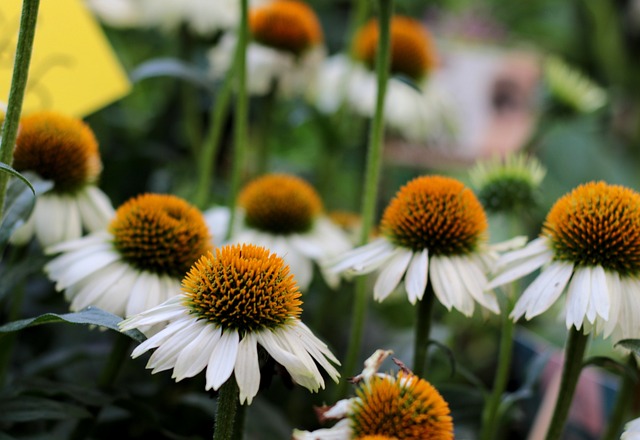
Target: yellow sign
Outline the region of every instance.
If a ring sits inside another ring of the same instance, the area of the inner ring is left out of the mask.
[[[38,110],[53,110],[73,116],[83,117],[124,96],[130,89],[130,83],[98,24],[81,0],[41,0],[29,75],[23,108],[24,114]],[[22,4],[22,0],[1,0],[0,9],[0,101],[7,102],[13,68]]]

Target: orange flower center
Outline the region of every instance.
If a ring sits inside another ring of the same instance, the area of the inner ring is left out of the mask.
[[[44,179],[54,181],[54,190],[65,192],[75,191],[88,184],[97,182],[102,166],[98,150],[98,144],[92,130],[81,120],[52,112],[41,112],[22,118],[14,151],[13,166],[19,171],[33,171]]]
[[[430,383],[411,374],[405,374],[401,372],[397,377],[384,377],[374,376],[356,391],[359,400],[354,401],[355,408],[349,416],[355,438],[377,438],[365,436],[381,436],[388,438],[419,440],[446,440],[453,439],[453,423],[448,404],[434,387]]]
[[[139,269],[181,278],[199,257],[211,249],[210,236],[206,223],[200,211],[175,195],[145,194],[129,200],[119,208],[109,226],[110,231],[114,237],[114,245],[125,261]]]
[[[298,55],[307,49],[320,43],[323,38],[321,27],[316,15],[312,9],[304,3],[293,0],[276,0],[263,6],[251,9],[249,19],[249,26],[254,37],[259,43]]]
[[[401,16],[397,16],[392,19],[390,28],[391,48],[391,63],[390,70],[392,74],[404,75],[414,80],[420,80],[437,66],[437,53],[430,35],[424,26],[419,22],[411,18]],[[375,67],[379,35],[378,20],[371,20],[357,33],[354,48],[356,58],[362,61],[372,69]]]
[[[307,183],[303,180],[294,176],[279,174],[274,174],[261,177],[248,184],[243,190],[239,197],[239,205],[245,209],[245,222],[250,227],[276,234],[285,234],[307,232],[312,226],[315,219],[322,210],[322,203],[316,191]]]
[[[558,200],[548,214],[542,232],[550,238],[555,252],[555,259],[569,261],[578,265],[589,266],[599,265],[607,269],[615,271],[623,275],[638,275],[640,271],[640,194],[623,186],[611,185],[601,182],[591,182],[580,186]]]
[[[486,216],[481,205],[471,190],[455,179],[439,176],[425,176],[414,179],[400,189],[385,211],[381,223],[381,232],[397,245],[417,250],[428,249],[431,255],[452,255],[467,254],[474,251],[484,236],[488,227]]]
[[[274,329],[300,316],[301,296],[295,281],[283,259],[265,248],[249,244],[225,246],[202,256],[191,269],[183,281],[183,290],[188,296],[187,304],[195,315],[225,329],[234,329],[244,332],[251,332],[263,329]]]

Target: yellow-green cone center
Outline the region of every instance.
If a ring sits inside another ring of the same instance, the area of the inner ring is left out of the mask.
[[[417,251],[427,248],[431,255],[456,255],[467,254],[475,250],[485,235],[488,225],[484,210],[472,191],[455,179],[439,176],[425,176],[414,179],[401,188],[384,212],[381,224],[381,232],[395,244]]]
[[[210,252],[198,260],[183,280],[183,290],[188,296],[187,304],[193,314],[225,329],[233,329],[242,332],[252,332],[264,329],[275,329],[300,316],[301,310],[300,292],[295,281],[283,259],[264,248],[248,244],[226,246],[216,249],[214,255]]]
[[[181,278],[198,258],[212,248],[208,228],[200,211],[183,200],[175,196],[155,194],[144,194],[128,201],[119,208],[109,226],[109,230],[113,235],[113,244],[124,260],[138,269]]]
[[[603,182],[592,182],[580,186],[558,200],[548,214],[542,232],[550,238],[555,254],[555,259],[569,261],[582,266],[598,266],[626,275],[640,275],[640,194],[630,189],[616,185],[609,185]]]

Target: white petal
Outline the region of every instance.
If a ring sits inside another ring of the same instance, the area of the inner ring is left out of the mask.
[[[65,197],[65,201],[67,209],[67,218],[63,235],[59,242],[66,241],[78,238],[82,236],[82,226],[81,217],[76,198]]]
[[[525,291],[516,303],[514,309],[510,315],[515,321],[524,314],[526,319],[530,319],[544,312],[556,301],[563,291],[573,272],[574,264],[565,262],[554,262],[542,271],[541,273]]]
[[[623,292],[620,277],[617,272],[609,272],[607,275],[608,290],[610,295],[610,307],[609,318],[605,322],[603,330],[603,334],[605,338],[608,338],[619,324],[621,309],[623,305],[623,300],[622,296],[628,292]]]
[[[182,303],[184,297],[181,295],[171,298],[160,305],[144,312],[126,319],[119,323],[119,328],[123,331],[147,325],[152,325],[171,320],[181,315],[189,316],[188,310]]]
[[[551,250],[548,239],[545,237],[539,237],[533,240],[523,248],[506,253],[499,258],[496,264],[496,269],[499,270],[504,269],[519,261],[524,259],[528,260],[534,257],[545,253]]]
[[[566,313],[565,322],[568,329],[573,326],[579,330],[585,320],[589,303],[591,284],[591,272],[589,268],[576,268],[574,272],[573,277],[568,287],[566,306]]]
[[[105,231],[99,231],[80,238],[63,242],[49,247],[45,249],[45,253],[49,255],[59,253],[83,250],[89,247],[96,246],[100,247],[104,244],[110,244],[114,237],[109,233]]]
[[[523,277],[541,267],[545,264],[552,261],[554,255],[552,251],[546,251],[546,252],[536,255],[528,259],[522,260],[510,267],[506,269],[490,281],[487,287],[489,290],[516,280]]]
[[[93,305],[102,309],[121,316],[125,316],[126,310],[126,305],[136,280],[138,279],[139,274],[136,269],[127,266],[127,270],[123,272],[122,276],[107,287],[103,293],[95,299]],[[76,301],[80,301],[79,296]]]
[[[336,382],[338,382],[340,375],[336,369],[331,364],[329,360],[335,364],[340,365],[338,360],[329,349],[326,344],[316,337],[306,325],[299,320],[293,327],[293,332],[298,338],[303,347],[328,374]]]
[[[608,289],[607,278],[608,275],[602,266],[596,266],[592,268],[591,275],[591,287],[590,308],[592,305],[594,309],[594,313],[606,320],[609,318],[610,308],[610,293]]]
[[[353,435],[349,419],[343,419],[330,428],[316,430],[311,432],[307,431],[294,430],[293,435],[293,440],[349,440],[353,438]]]
[[[405,286],[410,304],[415,304],[417,300],[421,300],[427,287],[428,277],[428,268],[429,260],[428,251],[426,248],[424,250],[415,253],[408,267],[405,277]]]
[[[139,271],[135,282],[129,292],[126,305],[125,316],[131,316],[148,310],[146,306],[147,300],[147,296],[151,292],[156,291],[155,296],[160,287],[160,283],[157,274],[145,271]]]
[[[206,324],[193,320],[191,324],[174,333],[165,340],[156,349],[149,359],[145,368],[152,369],[152,374],[174,368],[179,354],[183,351],[187,344],[198,336],[202,330],[202,326]]]
[[[103,268],[121,259],[120,255],[106,244],[101,249],[97,247],[89,248],[87,252],[79,251],[62,255],[51,261],[45,268],[49,275],[56,283],[56,289],[61,290],[77,282]]]
[[[85,278],[80,282],[66,289],[65,296],[71,303],[70,310],[80,310],[84,308],[98,303],[98,298],[106,292],[109,287],[118,282],[125,274],[129,269],[125,264],[114,263]],[[123,316],[120,312],[119,316]]]
[[[105,193],[95,186],[89,185],[77,194],[77,204],[83,226],[90,232],[98,231],[106,228],[109,222],[113,217],[115,212],[110,200]]]
[[[206,374],[206,385],[205,389],[212,389],[216,390],[229,379],[233,371],[236,360],[239,342],[239,336],[237,330],[225,330],[222,335],[211,354],[208,363]]]
[[[364,274],[372,272],[381,266],[393,253],[396,247],[385,239],[381,238],[370,243],[347,252],[336,258],[335,262],[328,268],[329,271],[339,273],[347,271],[357,274]]]
[[[254,396],[258,393],[260,382],[260,373],[257,348],[257,339],[253,333],[247,333],[239,343],[237,357],[234,369],[235,376],[239,389],[239,399],[242,405],[245,401],[250,405]]]
[[[374,298],[379,301],[383,301],[397,287],[406,271],[413,254],[413,252],[407,249],[401,248],[397,248],[393,256],[386,265],[379,275],[374,286]]]
[[[448,257],[436,256],[431,258],[430,267],[429,271],[433,289],[436,296],[448,309],[452,306],[458,310],[466,316],[470,316],[473,314],[474,304],[473,299],[468,295],[460,277],[452,261]]]
[[[35,207],[39,202],[40,197],[37,197],[35,203],[34,208],[31,214],[27,220],[13,232],[10,238],[10,243],[17,245],[23,245],[28,243],[33,237],[35,233],[35,215],[34,217]]]
[[[184,318],[175,320],[162,330],[147,339],[137,346],[132,352],[131,357],[136,358],[149,350],[160,346],[175,334],[188,327],[193,327],[197,321],[191,317],[186,317]],[[125,320],[119,324],[120,330],[123,331],[129,330],[137,327],[126,327],[121,325],[127,321]]]
[[[221,335],[221,330],[214,325],[206,323],[202,326],[202,330],[199,335],[186,345],[177,358],[172,376],[177,382],[186,377],[192,377],[202,371],[206,366],[212,351],[219,340]]]
[[[501,312],[495,295],[491,291],[487,291],[486,287],[488,283],[485,275],[482,271],[477,261],[470,257],[458,257],[455,261],[459,275],[468,293],[480,304],[487,309],[497,314]]]

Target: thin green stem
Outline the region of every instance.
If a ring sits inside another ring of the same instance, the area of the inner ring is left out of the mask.
[[[232,375],[221,387],[218,395],[217,410],[213,440],[230,440],[234,439],[234,435],[238,435],[238,433],[234,434],[236,418],[236,415],[239,408],[239,391],[235,379]],[[238,438],[242,438],[241,434]]]
[[[569,332],[565,350],[565,355],[559,391],[551,422],[546,435],[546,440],[558,440],[561,438],[569,411],[577,385],[583,363],[583,359],[589,336],[584,334],[582,331],[572,327]]]
[[[433,305],[435,301],[435,295],[433,290],[432,283],[428,283],[423,298],[418,303],[416,307],[416,319],[414,345],[414,356],[413,373],[420,377],[424,377],[426,370],[426,361],[430,335]]]
[[[231,182],[231,191],[228,203],[230,211],[230,216],[228,232],[228,237],[232,237],[236,214],[236,205],[243,174],[247,145],[248,115],[248,101],[246,83],[246,54],[249,34],[248,23],[248,0],[241,0],[241,13],[240,26],[238,32],[238,46],[237,50],[238,62],[236,75],[237,85],[237,95],[235,112],[234,131],[234,149]]]
[[[277,88],[277,84],[273,84],[271,89],[263,99],[261,111],[260,110],[261,118],[259,132],[260,139],[255,142],[258,149],[256,157],[257,159],[255,174],[259,176],[265,174],[270,169],[271,143],[271,134],[273,131],[274,114],[275,110]]]
[[[218,92],[211,114],[210,126],[201,149],[201,153],[198,163],[198,183],[194,199],[194,203],[201,208],[206,208],[209,202],[210,184],[214,177],[214,173],[216,168],[216,159],[225,122],[228,112],[233,86],[241,52],[240,43],[236,47],[233,62],[226,74],[222,84]]]
[[[637,375],[638,367],[634,355],[630,355],[628,359],[628,364],[631,370],[636,374],[636,378],[627,371],[623,372],[622,378],[620,382],[615,405],[609,418],[607,429],[603,435],[601,440],[615,440],[619,439],[623,426],[624,422],[628,420],[628,415],[630,411],[637,384]]]
[[[513,336],[515,324],[509,316],[511,309],[511,302],[507,295],[501,295],[501,323],[499,348],[497,369],[491,394],[487,398],[482,416],[482,427],[480,440],[492,440],[498,438],[499,424],[498,411],[509,377],[513,348]]]
[[[379,0],[379,37],[376,60],[377,92],[375,112],[369,135],[369,142],[361,211],[362,221],[360,244],[366,244],[373,226],[375,214],[382,160],[384,133],[384,108],[387,85],[389,76],[390,54],[390,23],[393,12],[393,0]],[[363,330],[368,293],[363,279],[357,279],[355,297],[352,315],[351,335],[343,372],[343,376],[353,375],[359,354]]]
[[[39,0],[24,0],[23,5],[14,66],[9,94],[6,114],[0,138],[0,162],[11,165],[13,159],[13,155],[26,87],[37,20],[39,4]],[[0,171],[0,220],[4,211],[4,204],[9,174]]]

